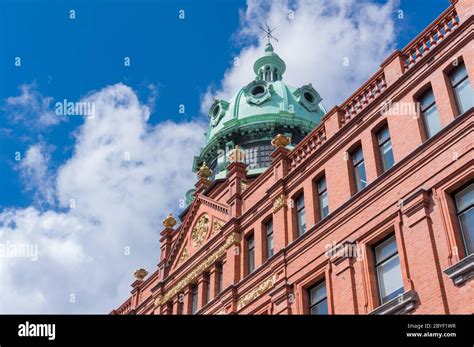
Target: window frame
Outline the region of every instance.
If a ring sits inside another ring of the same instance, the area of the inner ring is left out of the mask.
[[[469,87],[470,85],[470,81],[468,72],[464,60],[460,60],[462,61],[459,61],[457,66],[452,66],[450,70],[446,73],[449,84],[450,85],[456,108],[457,113],[457,117],[463,114],[468,110],[471,108],[462,111],[461,108],[460,102],[456,88],[460,85],[467,80],[468,82]],[[464,77],[460,80],[455,83],[453,83],[451,76],[456,70],[461,68],[461,66],[464,66],[464,69],[466,73]]]
[[[306,209],[304,198],[304,193],[305,192],[301,191],[295,196],[294,201],[295,216],[296,222],[296,238],[300,237],[306,233],[307,231]],[[300,226],[300,214],[303,214],[304,220],[304,225]],[[302,206],[298,208],[298,202],[302,200]],[[304,227],[303,231],[300,227]]]
[[[365,161],[363,149],[361,143],[358,143],[350,149],[349,154],[350,163],[353,182],[353,190],[354,188],[353,195],[361,191],[367,187],[367,174],[365,166]],[[365,180],[360,179],[361,182],[364,181],[363,186],[359,189],[356,171],[362,164],[364,175]],[[361,158],[359,161],[355,162],[355,155],[359,150],[361,153]]]
[[[270,259],[274,254],[274,229],[273,218],[269,218],[263,223],[264,227],[265,245],[265,249],[266,259]],[[269,233],[269,225],[271,225],[271,230]],[[270,245],[270,239],[271,241],[271,248]]]
[[[377,242],[372,246],[373,265],[374,271],[379,304],[382,305],[392,300],[402,294],[405,290],[404,285],[402,265],[400,254],[398,247],[397,238],[395,233],[391,233]],[[401,282],[402,286],[393,292],[387,295],[386,297],[382,297],[382,287],[380,281],[378,267],[387,263],[393,260],[395,256],[398,257]],[[379,247],[392,238],[396,248],[396,253],[392,254],[391,255],[380,260],[377,259],[376,248]],[[394,293],[398,293],[395,296],[391,297]],[[397,292],[401,289],[400,293]]]
[[[440,132],[443,128],[441,121],[441,116],[438,109],[436,101],[436,97],[433,89],[431,85],[429,84],[420,91],[416,96],[416,102],[418,102],[421,121],[423,128],[423,133],[425,141],[433,137]],[[439,125],[439,130],[435,133],[431,133],[431,130],[428,125],[427,120],[425,113],[429,110],[433,108],[435,108]],[[426,107],[422,107],[421,99],[426,96],[430,91],[433,96],[433,102]]]
[[[217,265],[216,263],[216,277],[217,275],[215,293],[216,296],[220,294],[222,292],[223,288],[223,265],[222,263],[218,263]]]
[[[395,165],[395,160],[393,150],[393,145],[391,139],[390,129],[387,122],[385,122],[375,129],[374,136],[376,141],[379,164],[379,175],[384,173],[390,169]],[[388,143],[390,144],[390,151],[392,159],[392,165],[389,167],[385,167],[385,160],[386,156],[383,152],[383,146]],[[380,132],[387,130],[388,135],[387,139],[381,141],[379,137]]]
[[[253,232],[248,235],[247,235],[245,239],[246,247],[246,269],[247,275],[249,275],[254,272],[256,267],[255,264],[255,239],[254,234]]]
[[[191,314],[195,314],[198,310],[199,298],[199,289],[197,284],[193,284],[191,287],[191,298],[190,302],[191,306],[190,310]]]
[[[329,200],[327,184],[327,180],[325,175],[324,173],[320,175],[319,175],[315,182],[317,198],[318,212],[319,221],[323,220],[328,216],[330,212],[329,205]],[[327,200],[327,211],[326,215],[323,216],[323,208],[322,199],[323,195],[325,195]],[[323,179],[325,183],[324,186],[325,186],[324,190],[320,191],[320,182],[323,181]]]
[[[325,278],[323,278],[307,288],[308,302],[308,311],[309,315],[312,315],[312,308],[316,306],[325,301],[326,303],[327,310],[325,314],[326,315],[330,314],[329,313],[329,306],[328,289],[327,284]],[[311,302],[312,298],[311,293],[312,290],[317,288],[320,287],[324,287],[325,289],[325,297],[319,300],[314,303]],[[319,314],[322,315],[324,314]]]
[[[463,248],[464,256],[469,256],[470,254],[474,254],[474,245],[472,245],[471,253],[469,250],[465,234],[465,231],[460,220],[460,216],[471,209],[474,208],[474,204],[469,205],[460,211],[458,205],[457,201],[456,196],[465,190],[472,185],[474,185],[474,181],[471,181],[452,193],[452,200],[454,205],[457,225],[459,229],[461,236],[461,241]]]

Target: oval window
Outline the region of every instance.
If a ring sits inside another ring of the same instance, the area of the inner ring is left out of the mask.
[[[265,93],[265,89],[264,86],[260,85],[256,85],[258,86],[253,87],[251,91],[251,94],[254,96],[260,96]]]
[[[304,97],[309,103],[313,103],[315,99],[312,93],[308,92],[306,92],[304,93]]]
[[[214,118],[218,116],[220,112],[220,107],[218,104],[214,109],[212,113],[212,114]]]

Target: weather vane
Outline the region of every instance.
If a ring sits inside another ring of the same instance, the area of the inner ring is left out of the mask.
[[[276,30],[276,28],[271,29],[267,23],[266,21],[265,24],[266,28],[264,28],[261,26],[260,25],[260,29],[264,31],[265,33],[265,34],[262,38],[262,39],[266,37],[268,40],[268,44],[270,44],[271,39],[274,39],[277,43],[278,41],[278,39],[272,35],[272,32]]]

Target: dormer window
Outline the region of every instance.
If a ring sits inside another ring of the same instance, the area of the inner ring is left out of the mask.
[[[314,95],[313,94],[309,92],[305,92],[304,94],[304,98],[310,103],[313,104],[315,99]]]
[[[257,97],[261,96],[265,93],[265,89],[263,85],[257,85],[253,87],[250,92],[253,96]]]
[[[265,81],[260,81],[256,80],[247,85],[244,89],[244,94],[248,103],[256,105],[259,105],[271,98],[271,94],[273,91],[272,86],[267,84]],[[270,74],[270,70],[264,72],[266,73]]]
[[[209,116],[211,120],[211,124],[212,126],[216,126],[224,115],[229,105],[230,104],[223,100],[214,100],[214,101],[209,111]]]
[[[319,104],[322,100],[317,91],[313,88],[311,84],[303,86],[295,91],[294,94],[297,98],[298,102],[303,106],[309,111],[311,112],[315,111],[319,108]]]

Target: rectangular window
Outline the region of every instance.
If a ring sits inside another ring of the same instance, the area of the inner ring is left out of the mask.
[[[216,277],[217,275],[216,295],[220,294],[222,292],[223,286],[223,268],[222,264],[220,264],[217,266]]]
[[[317,182],[318,199],[319,211],[320,220],[324,219],[329,213],[328,198],[328,196],[326,182],[325,176],[322,176]]]
[[[198,306],[198,287],[197,285],[193,285],[191,293],[192,297],[191,304],[191,313],[194,314],[196,313]]]
[[[431,88],[430,88],[420,96],[419,100],[423,120],[426,132],[426,135],[428,139],[438,133],[441,129],[441,125],[439,116],[433,92]]]
[[[299,236],[303,235],[306,231],[306,220],[305,209],[304,198],[304,194],[300,194],[296,200],[296,210],[297,226],[297,230],[298,236]]]
[[[458,109],[460,115],[467,111],[469,109],[474,106],[474,93],[470,83],[465,65],[462,63],[452,70],[449,76],[454,93]]]
[[[247,258],[247,262],[248,274],[250,274],[254,271],[255,267],[255,251],[254,236],[253,234],[249,236],[248,236],[246,241],[247,243],[247,253],[248,251]]]
[[[365,188],[367,183],[366,178],[365,166],[364,161],[362,147],[360,146],[353,151],[351,155],[353,170],[353,174],[356,192],[358,192],[364,188]]]
[[[380,302],[383,304],[391,300],[404,292],[400,263],[395,236],[394,235],[374,247],[375,259],[375,265]]]
[[[267,259],[273,256],[274,252],[274,243],[273,224],[273,220],[271,219],[265,223],[266,241],[266,245]]]
[[[392,145],[391,143],[389,129],[386,123],[377,133],[377,138],[380,156],[382,167],[382,172],[384,172],[391,168],[394,164],[394,159],[392,149]]]
[[[204,289],[205,293],[204,300],[205,300],[204,304],[207,304],[210,300],[210,277],[209,273],[205,273],[204,276]]]
[[[323,281],[309,289],[309,310],[311,315],[327,315],[328,313],[326,285],[325,281]]]
[[[465,251],[467,256],[474,253],[474,183],[471,183],[470,185],[463,189],[455,195],[455,201],[458,219],[462,235]]]

